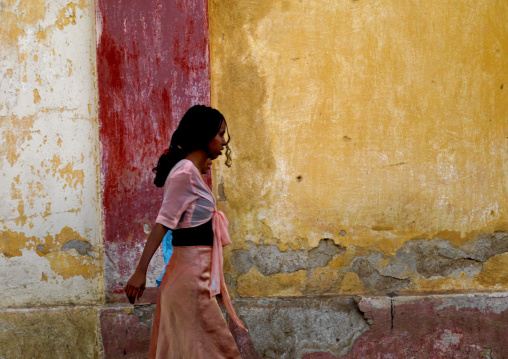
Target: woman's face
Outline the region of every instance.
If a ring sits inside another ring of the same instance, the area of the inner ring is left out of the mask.
[[[219,131],[215,137],[210,141],[209,146],[209,154],[210,158],[215,159],[219,156],[221,155],[223,149],[227,142],[225,137],[226,127],[226,122],[224,121],[223,120],[220,128]]]

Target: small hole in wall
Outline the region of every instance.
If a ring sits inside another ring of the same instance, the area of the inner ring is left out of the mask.
[[[303,177],[300,175],[296,177],[297,181],[300,182],[302,181]]]

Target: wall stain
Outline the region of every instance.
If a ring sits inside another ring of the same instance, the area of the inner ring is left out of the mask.
[[[3,9],[5,10],[0,11],[0,22],[2,25],[2,31],[0,31],[0,42],[2,43],[2,47],[16,49],[18,48],[17,38],[24,33],[23,29],[18,25],[19,21],[17,15],[7,9]]]
[[[34,101],[33,100],[34,104],[35,104],[39,103],[41,99],[41,97],[40,97],[38,89],[34,89],[33,91]]]
[[[228,169],[220,162],[214,165],[213,182],[215,187],[220,183],[219,178],[223,177],[223,188],[234,188],[234,191],[227,191],[227,201],[220,201],[220,209],[224,211],[229,218],[237,218],[240,213],[247,217],[247,221],[255,225],[259,224],[258,217],[266,209],[271,197],[278,190],[271,184],[274,179],[276,167],[272,150],[272,141],[264,108],[267,94],[266,79],[262,73],[255,54],[246,40],[253,26],[270,11],[273,4],[259,3],[246,4],[241,2],[228,0],[219,2],[213,1],[209,3],[210,25],[210,54],[212,67],[211,76],[211,92],[212,106],[219,109],[226,118],[231,139],[230,145],[233,155],[232,167]],[[256,8],[252,11],[248,9],[250,5]],[[233,242],[234,247],[243,244]],[[251,232],[259,233],[257,227]]]
[[[14,182],[11,183],[11,198],[13,202],[17,201],[17,208],[16,206],[18,216],[14,220],[15,224],[19,226],[25,226],[27,219],[25,212],[25,204],[24,197],[20,188],[19,189],[20,179],[20,174],[14,178]],[[15,212],[15,210],[12,211]]]
[[[0,165],[3,165],[4,161],[7,160],[11,167],[15,165],[21,154],[24,148],[23,145],[26,141],[31,139],[32,130],[35,120],[35,116],[25,116],[21,118],[11,115],[1,119],[4,139],[4,143],[2,145],[2,156],[0,156]]]
[[[40,21],[44,21],[46,12],[45,6],[46,8],[45,0],[21,0],[18,5],[17,11],[20,15],[20,21],[25,25],[36,25]]]
[[[218,185],[218,200],[221,201],[227,201],[224,188],[224,177],[221,177],[221,180],[219,184]]]

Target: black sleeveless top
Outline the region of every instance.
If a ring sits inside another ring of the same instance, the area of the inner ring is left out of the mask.
[[[213,246],[213,235],[212,220],[210,220],[204,224],[194,227],[188,228],[184,228],[172,230],[172,242],[173,246],[177,247],[182,246]]]

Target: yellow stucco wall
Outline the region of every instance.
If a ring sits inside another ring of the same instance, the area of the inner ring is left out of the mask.
[[[264,296],[392,291],[431,291],[473,289],[507,289],[505,243],[508,226],[508,2],[500,0],[434,1],[222,1],[210,0],[209,5],[212,76],[212,104],[225,114],[232,138],[233,168],[217,164],[214,181],[222,210],[229,216],[234,248],[227,252],[232,286],[240,296]],[[242,271],[235,267],[235,251],[249,251],[251,256],[265,245],[276,245],[281,254],[314,249],[326,237],[343,249],[322,266],[263,273],[255,264]],[[434,270],[423,268],[426,256],[434,258]],[[396,284],[378,285],[380,280],[401,281]],[[367,261],[373,267],[364,271]]]
[[[102,270],[99,156],[95,51],[95,16],[93,0],[66,2],[50,0],[8,0],[0,2],[0,79],[0,199],[0,282],[5,291],[1,307],[15,307],[102,302],[104,289]]]

